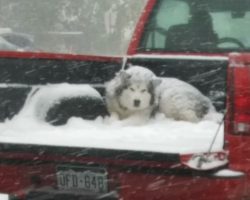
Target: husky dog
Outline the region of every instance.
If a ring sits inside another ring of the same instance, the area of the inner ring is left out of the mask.
[[[123,120],[132,117],[131,120],[144,119],[148,119],[156,112],[163,113],[167,118],[171,118],[175,120],[180,120],[194,122],[198,122],[203,119],[211,113],[217,113],[209,98],[203,95],[200,91],[190,84],[175,78],[157,78],[154,73],[148,69],[138,66],[132,66],[131,68],[119,72],[116,77],[106,84],[106,98],[108,110],[113,117]]]
[[[155,77],[154,73],[146,68],[138,66],[131,66],[129,69],[120,71],[111,81],[106,84],[106,98],[107,106],[108,110],[112,116],[122,120],[132,117],[142,118],[145,119],[149,119],[153,111],[156,106],[155,99],[155,88],[157,83],[154,81],[156,77]]]
[[[175,78],[161,78],[161,84],[157,87],[156,91],[156,95],[159,101],[158,106],[158,111],[166,115],[166,117],[175,119],[176,120],[180,120],[193,122],[197,122],[204,118],[207,115],[211,113],[216,113],[214,106],[213,107],[212,102],[197,89],[193,86],[185,82]]]

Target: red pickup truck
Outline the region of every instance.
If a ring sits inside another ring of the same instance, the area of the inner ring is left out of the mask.
[[[230,200],[250,200],[250,53],[250,0],[148,0],[134,31],[126,56],[97,56],[49,53],[36,51],[32,52],[33,46],[28,48],[32,41],[28,36],[18,34],[10,36],[2,33],[2,38],[10,43],[6,46],[12,50],[21,46],[26,52],[14,51],[0,51],[0,79],[1,83],[0,94],[0,121],[11,121],[20,111],[29,98],[31,94],[35,94],[37,87],[62,83],[77,84],[90,84],[103,95],[103,83],[109,80],[123,67],[127,67],[127,63],[144,66],[153,71],[157,76],[166,77],[175,77],[190,83],[211,99],[218,112],[225,116],[218,127],[224,129],[224,142],[220,151],[216,152],[210,150],[202,152],[184,153],[109,148],[83,147],[76,147],[0,141],[0,193],[6,194],[8,199],[14,200],[88,199],[119,200],[161,200],[165,199]],[[105,105],[98,104],[98,110],[89,99],[68,99],[69,103],[63,102],[48,115],[45,120],[55,125],[63,124],[72,116],[78,116],[88,119],[93,119],[99,115],[106,115]],[[214,165],[205,169],[201,166],[207,164]],[[198,159],[197,166],[189,163]],[[216,131],[213,139],[216,140],[219,131]],[[215,141],[208,141],[209,145],[213,145]],[[79,106],[85,111],[80,113]]]

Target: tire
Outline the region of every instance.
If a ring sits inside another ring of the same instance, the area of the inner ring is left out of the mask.
[[[52,106],[48,111],[45,118],[45,121],[55,126],[62,125],[66,124],[69,118],[74,117],[80,117],[87,120],[93,120],[97,118],[99,116],[104,116],[108,113],[104,102],[103,99],[89,96],[82,96],[80,97],[75,97],[62,99],[57,103]]]

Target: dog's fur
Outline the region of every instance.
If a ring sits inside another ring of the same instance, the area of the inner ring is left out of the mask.
[[[119,72],[116,77],[106,84],[106,96],[107,108],[111,115],[122,120],[135,116],[138,118],[149,119],[152,114],[155,110],[163,114],[168,118],[172,118],[176,120],[180,120],[194,122],[198,122],[208,113],[215,110],[210,100],[197,89],[191,85],[183,81],[173,78],[157,78],[152,71],[139,66],[135,66]]]
[[[157,88],[156,95],[159,101],[158,104],[158,111],[166,115],[166,117],[184,121],[197,122],[201,120],[206,115],[211,112],[215,112],[215,109],[210,100],[205,96],[197,89],[193,86],[183,81],[179,80],[175,78],[161,78],[162,82]]]
[[[133,116],[141,117],[145,119],[149,119],[153,111],[156,106],[155,101],[155,87],[156,85],[154,81],[155,77],[154,73],[147,69],[139,66],[133,66],[126,70],[119,72],[116,77],[106,84],[106,99],[108,111],[110,112],[111,116],[116,116],[120,119],[126,119]]]

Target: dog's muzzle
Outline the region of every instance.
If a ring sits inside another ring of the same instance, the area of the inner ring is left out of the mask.
[[[139,107],[140,105],[140,100],[134,100],[134,107]]]

